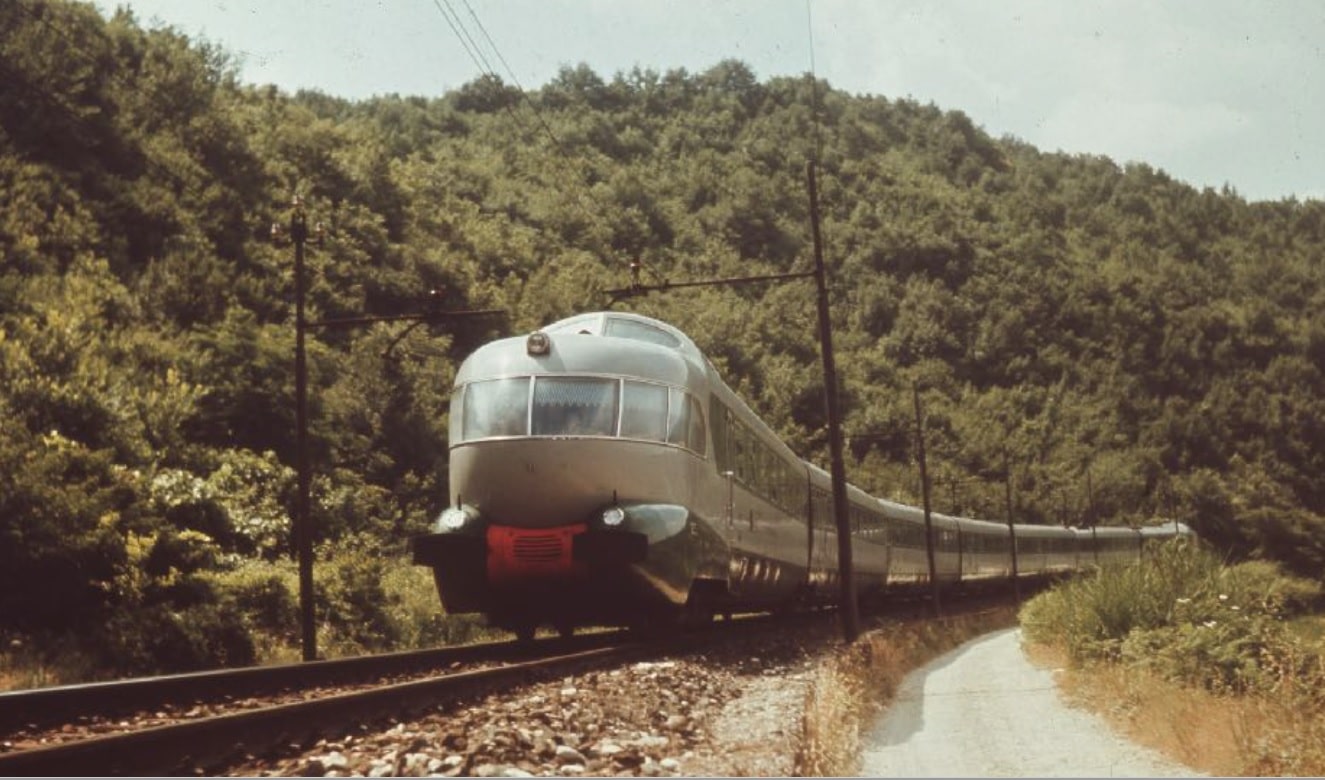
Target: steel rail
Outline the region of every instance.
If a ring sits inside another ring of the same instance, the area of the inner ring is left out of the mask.
[[[594,648],[621,641],[621,632],[582,635],[566,639],[545,639],[530,643],[496,642],[319,661],[231,669],[24,690],[0,693],[0,734],[11,733],[20,728],[64,723],[84,716],[106,716],[159,709],[171,705],[189,705],[277,693],[282,690],[370,681],[374,677],[423,671],[459,663],[521,660]]]
[[[301,744],[316,733],[416,714],[427,709],[441,709],[462,699],[522,681],[676,649],[675,641],[657,644],[627,644],[593,649],[500,667],[383,686],[282,705],[193,720],[116,735],[98,737],[0,755],[0,776],[190,775],[263,754],[278,746]]]

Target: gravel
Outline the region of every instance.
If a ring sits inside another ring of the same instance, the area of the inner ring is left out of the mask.
[[[748,636],[703,653],[664,658],[570,676],[488,696],[459,707],[382,727],[359,726],[285,755],[248,762],[231,770],[234,775],[389,776],[736,776],[793,774],[800,741],[802,708],[815,664],[840,645],[834,620],[823,618],[802,629],[755,629]]]
[[[905,678],[892,705],[864,737],[863,774],[867,776],[948,777],[995,776],[1120,776],[1133,777],[1192,776],[1194,771],[1117,737],[1103,719],[1065,705],[1058,693],[1053,670],[1035,668],[1022,653],[1019,629],[1008,629],[983,636],[940,657]]]

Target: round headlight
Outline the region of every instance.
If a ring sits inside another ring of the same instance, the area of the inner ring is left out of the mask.
[[[453,506],[444,509],[439,518],[439,522],[442,527],[449,530],[459,530],[465,526],[469,518],[465,511],[458,507]]]
[[[605,510],[602,515],[602,521],[605,526],[610,527],[615,527],[620,525],[626,519],[626,514],[622,508],[618,506],[614,506]]]
[[[527,341],[527,353],[532,356],[539,356],[548,354],[550,351],[550,338],[547,334],[540,331],[536,331],[528,336]]]

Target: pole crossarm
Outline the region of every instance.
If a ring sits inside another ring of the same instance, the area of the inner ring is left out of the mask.
[[[340,318],[306,322],[304,327],[332,329],[355,327],[382,322],[438,322],[453,319],[474,318],[479,317],[505,315],[505,310],[492,309],[490,310],[473,310],[391,315]]]
[[[644,295],[649,293],[684,288],[707,286],[733,286],[745,284],[783,281],[815,277],[816,271],[713,279],[682,282],[664,282],[654,285],[632,284],[630,287],[604,290],[604,294],[608,295],[612,303],[625,299]]]

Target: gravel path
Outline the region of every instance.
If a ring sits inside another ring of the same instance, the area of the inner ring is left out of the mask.
[[[1053,671],[1034,667],[1022,654],[1020,630],[1010,628],[971,641],[907,676],[890,708],[863,738],[862,772],[864,776],[949,777],[1009,776],[1064,777],[1068,776],[1119,777],[1193,776],[1194,771],[1117,737],[1101,718],[1067,706],[1058,695]]]

